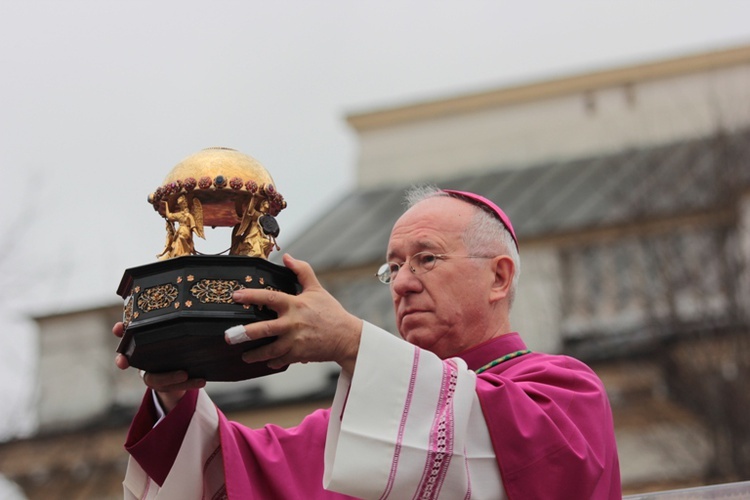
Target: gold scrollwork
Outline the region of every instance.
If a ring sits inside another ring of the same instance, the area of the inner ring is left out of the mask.
[[[127,328],[133,319],[133,307],[134,303],[132,294],[125,299],[123,313],[123,320],[124,328]]]
[[[237,280],[202,279],[190,289],[192,295],[198,299],[202,303],[217,303],[230,304],[234,303],[232,296],[234,291],[244,288]]]
[[[140,294],[137,301],[137,305],[140,310],[144,312],[148,312],[169,307],[176,299],[178,295],[178,290],[173,284],[165,284],[145,289],[145,290]]]

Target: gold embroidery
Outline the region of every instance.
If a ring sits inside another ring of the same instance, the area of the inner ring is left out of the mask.
[[[145,289],[139,296],[137,302],[137,306],[141,311],[146,312],[165,308],[171,305],[176,299],[178,295],[178,290],[173,284],[165,284]]]
[[[234,303],[232,296],[234,291],[244,288],[237,280],[203,279],[193,286],[190,290],[193,296],[197,298],[202,303],[219,303],[230,304]]]

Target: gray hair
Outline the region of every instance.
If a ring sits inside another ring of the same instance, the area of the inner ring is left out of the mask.
[[[465,230],[462,238],[467,249],[471,254],[490,257],[503,254],[510,256],[514,264],[515,271],[509,294],[509,308],[513,304],[515,297],[521,270],[520,256],[514,240],[511,234],[502,222],[496,217],[472,203],[475,209],[475,214]],[[422,185],[409,188],[405,194],[405,204],[407,208],[411,208],[420,202],[430,198],[439,197],[454,197],[432,185]]]

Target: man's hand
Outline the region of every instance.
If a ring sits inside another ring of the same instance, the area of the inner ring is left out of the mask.
[[[294,259],[286,253],[283,259],[285,265],[295,273],[302,287],[302,292],[296,296],[277,291],[258,289],[243,289],[234,293],[233,300],[239,303],[268,307],[278,313],[278,318],[249,324],[242,328],[234,327],[227,331],[226,341],[231,344],[273,336],[279,337],[273,342],[243,353],[243,360],[248,363],[266,361],[270,368],[279,368],[295,362],[324,361],[335,361],[349,374],[353,373],[357,355],[362,326],[362,320],[348,313],[339,302],[322,287],[309,264]]]
[[[122,370],[129,368],[129,362],[126,356],[122,354],[118,353],[115,358],[115,362],[116,366]],[[119,338],[122,338],[124,334],[124,324],[121,322],[117,322],[113,327],[112,331],[115,336]]]
[[[157,392],[157,395],[162,403],[166,412],[171,411],[177,404],[188,389],[201,388],[205,386],[206,381],[201,379],[189,379],[187,373],[183,371],[174,371],[176,372],[158,373],[142,373],[143,380],[146,385]],[[118,368],[124,370],[130,367],[127,357],[119,353],[115,356],[115,363]],[[114,335],[121,338],[124,333],[123,322],[119,322],[114,325],[113,330]]]

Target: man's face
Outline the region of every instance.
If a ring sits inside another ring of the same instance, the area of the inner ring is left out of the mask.
[[[464,256],[469,254],[461,237],[475,212],[470,204],[450,197],[437,197],[422,201],[406,212],[394,225],[388,247],[387,261],[402,264],[417,252],[427,251],[437,254],[449,254],[447,259],[438,261],[434,269],[424,274],[414,275],[405,264],[390,285],[399,332],[405,340],[435,353],[442,358],[453,356],[491,337],[492,318],[489,294],[494,278],[491,259],[450,258],[450,256]]]

